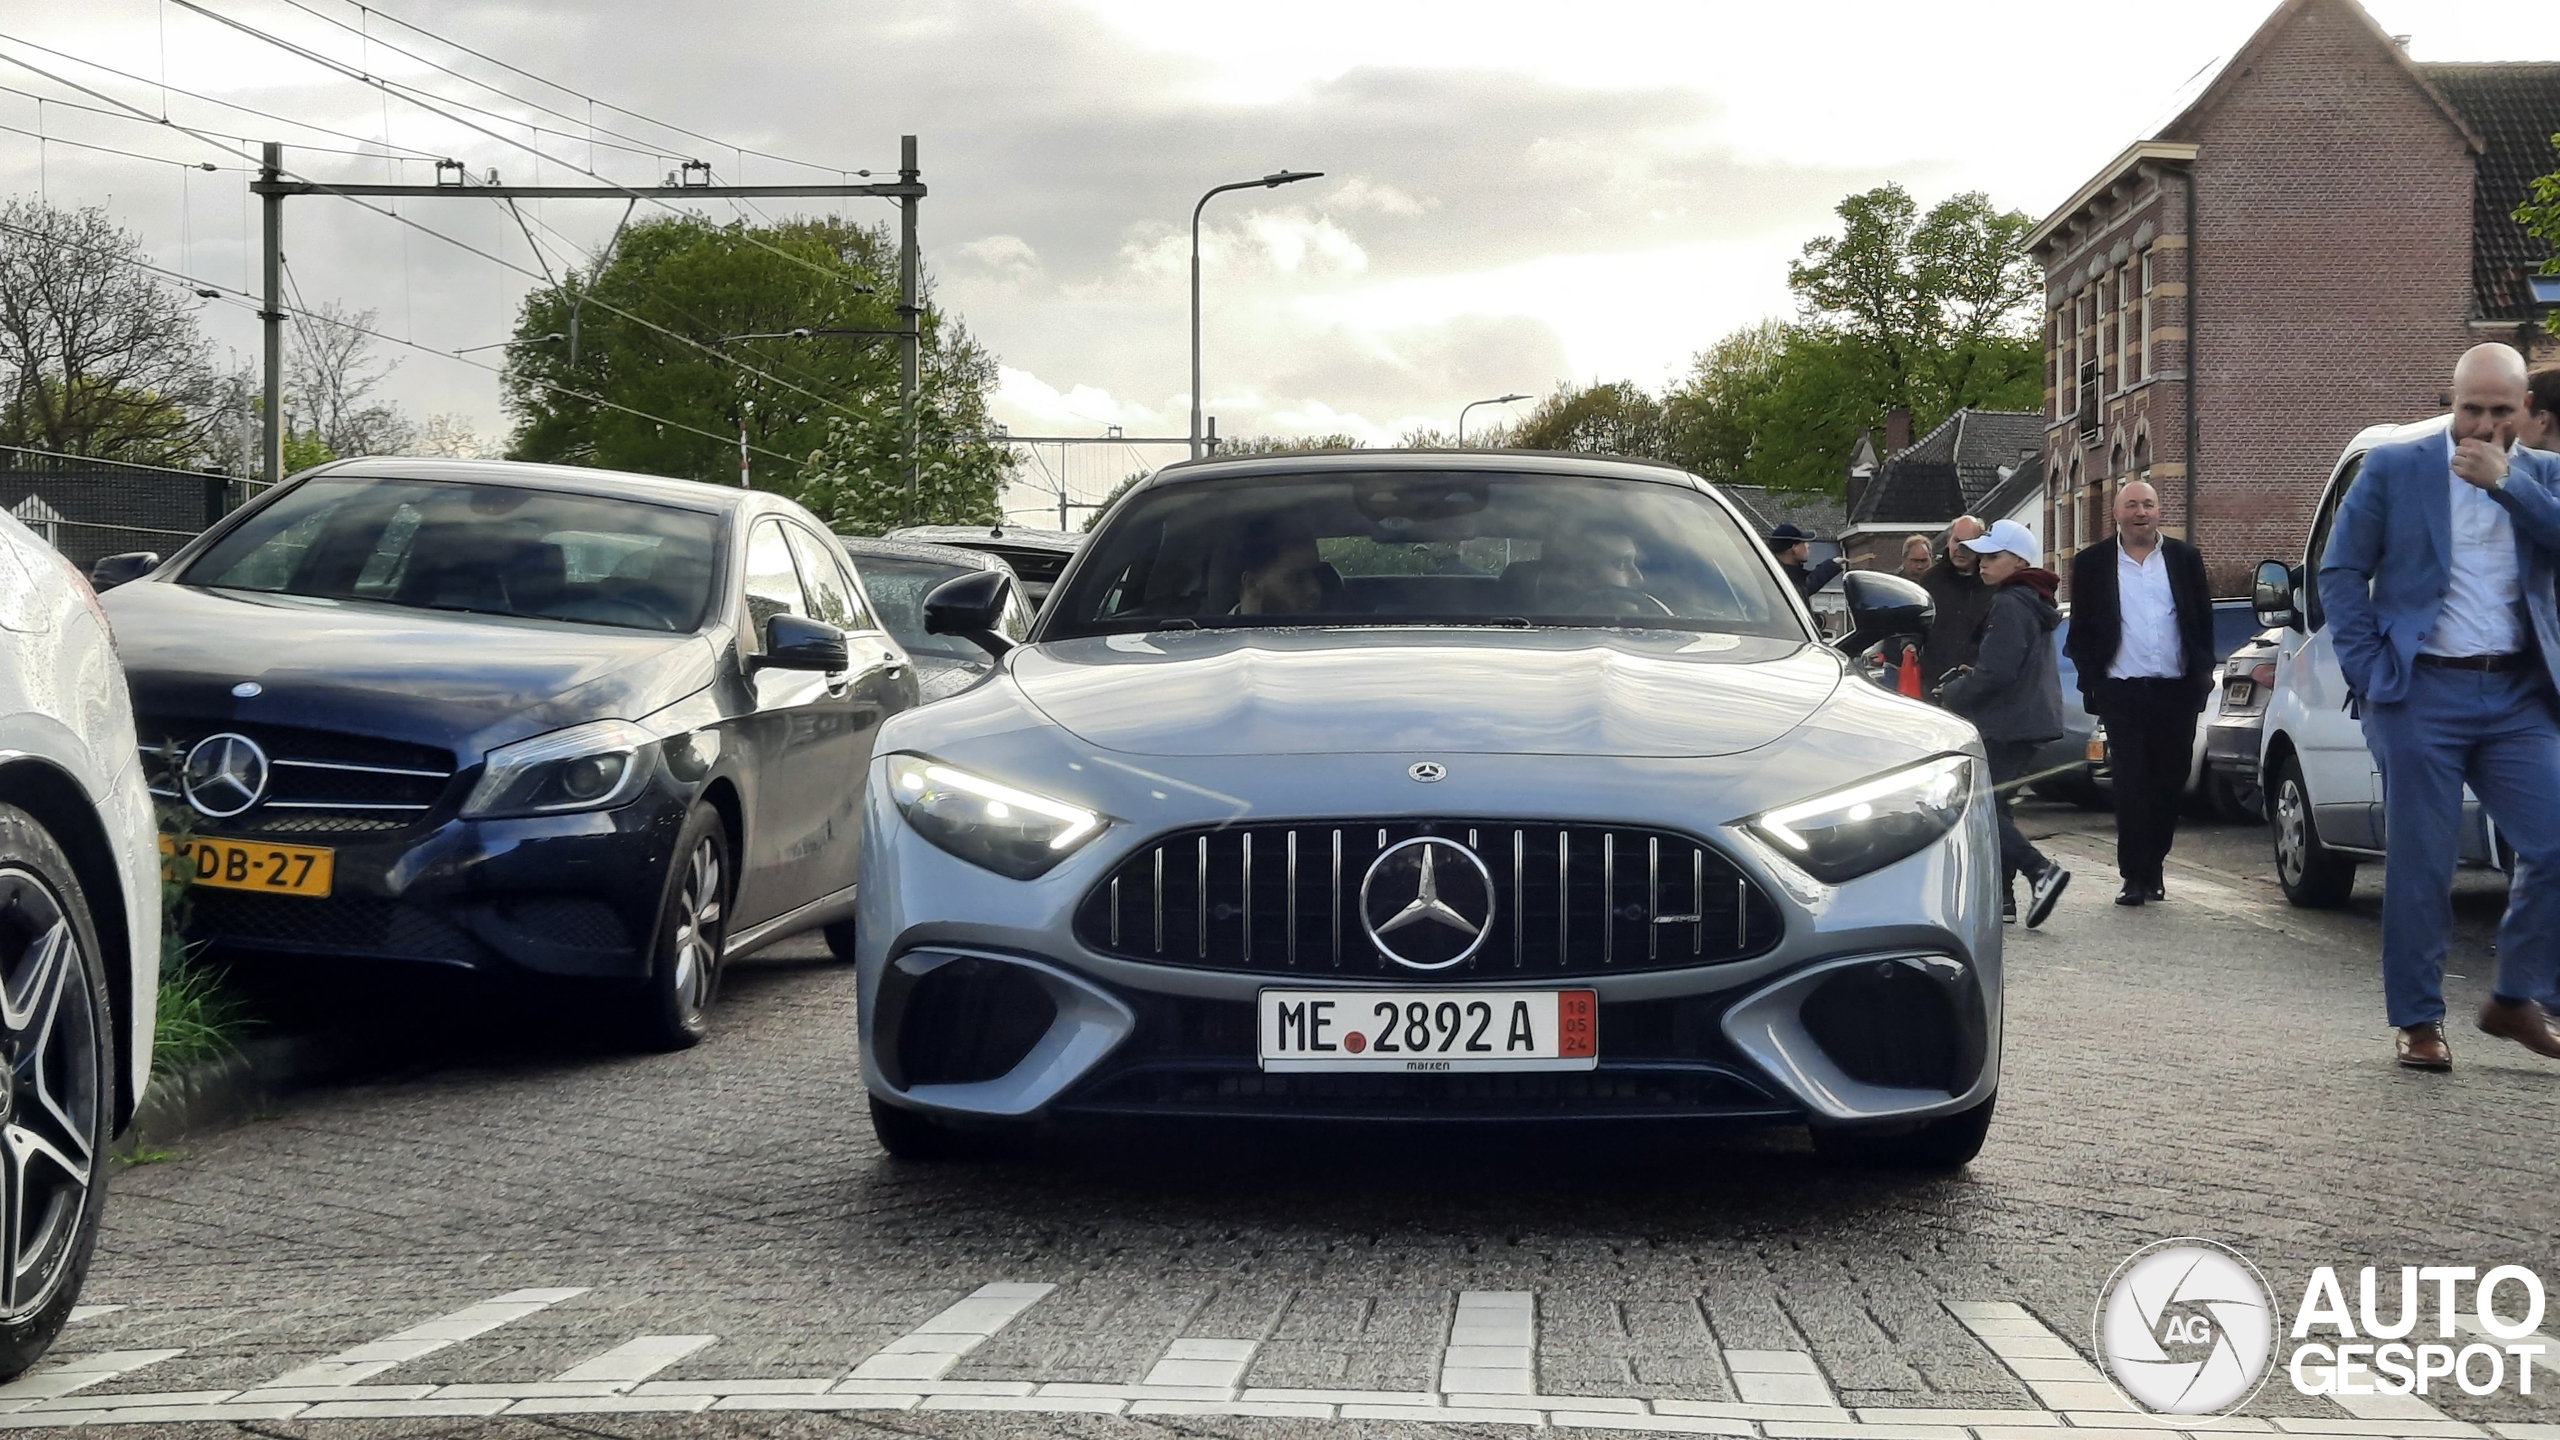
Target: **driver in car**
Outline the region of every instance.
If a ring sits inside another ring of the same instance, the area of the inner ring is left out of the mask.
[[[1640,548],[1631,534],[1616,528],[1596,528],[1559,538],[1546,547],[1541,559],[1538,587],[1541,600],[1559,611],[1604,605],[1613,610],[1633,608],[1638,598],[1651,599],[1642,589],[1645,579]]]
[[[1238,543],[1239,597],[1233,613],[1240,615],[1299,615],[1319,613],[1325,608],[1320,556],[1314,537],[1267,522],[1250,524]]]

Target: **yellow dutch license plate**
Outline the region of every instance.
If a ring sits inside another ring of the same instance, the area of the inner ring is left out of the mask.
[[[182,863],[191,864],[195,885],[312,898],[329,897],[334,877],[334,851],[328,848],[199,837],[181,844],[165,834],[159,842],[163,855],[183,855]]]

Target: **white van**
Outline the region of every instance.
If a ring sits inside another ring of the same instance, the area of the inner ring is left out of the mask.
[[[2357,717],[2349,712],[2346,688],[2318,592],[2317,568],[2340,504],[2375,446],[2441,434],[2450,425],[2449,415],[2412,424],[2371,426],[2358,434],[2339,458],[2316,509],[2300,565],[2266,560],[2258,570],[2255,603],[2260,622],[2280,632],[2272,697],[2268,704],[2258,765],[2279,880],[2294,906],[2330,908],[2345,903],[2359,863],[2382,859],[2385,825],[2381,780]],[[2466,789],[2459,861],[2464,866],[2505,868],[2508,855],[2471,793]]]

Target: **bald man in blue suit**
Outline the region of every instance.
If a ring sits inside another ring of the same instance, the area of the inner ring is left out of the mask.
[[[2383,776],[2386,828],[2383,964],[2386,1000],[2401,1065],[2420,1070],[2450,1069],[2440,980],[2452,922],[2450,894],[2466,782],[2516,851],[2493,994],[2479,1012],[2479,1029],[2560,1059],[2560,1029],[2549,1009],[2560,1001],[2560,842],[2560,601],[2553,584],[2560,561],[2560,459],[2514,443],[2527,406],[2527,367],[2513,347],[2489,343],[2466,352],[2455,369],[2452,422],[2446,435],[2376,447],[2341,505],[2318,575],[2341,671],[2359,702],[2365,736]]]

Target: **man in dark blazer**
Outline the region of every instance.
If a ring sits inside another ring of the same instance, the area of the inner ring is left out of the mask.
[[[2173,842],[2198,722],[2210,691],[2214,656],[2211,600],[2204,562],[2192,544],[2161,534],[2159,498],[2149,483],[2133,480],[2121,486],[2115,506],[2116,536],[2081,550],[2072,563],[2070,632],[2064,648],[2075,664],[2085,707],[2104,723],[2109,740],[2118,831],[2118,865],[2123,884],[2116,903],[2130,907],[2165,899],[2163,864]]]

